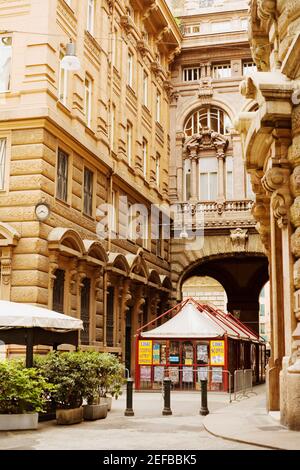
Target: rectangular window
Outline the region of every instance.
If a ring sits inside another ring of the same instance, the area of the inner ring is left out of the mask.
[[[112,233],[116,234],[117,232],[117,194],[115,190],[112,190],[111,197],[111,206],[109,210],[109,217],[110,229]]]
[[[133,87],[133,55],[129,50],[128,54],[127,63],[127,83],[132,89]]]
[[[189,25],[185,26],[184,31],[185,34],[188,35],[199,34],[201,30],[200,27],[199,23],[198,25]]]
[[[117,28],[114,28],[114,33],[112,43],[112,63],[114,67],[117,67],[118,57],[118,33]]]
[[[160,123],[161,121],[161,94],[159,90],[157,90],[156,97],[156,122]]]
[[[67,102],[68,88],[68,71],[64,69],[61,65],[61,62],[64,56],[64,55],[61,51],[60,56],[60,61],[59,80],[59,101],[63,103],[66,107]]]
[[[143,139],[143,144],[142,148],[143,156],[143,172],[145,179],[147,176],[147,172],[148,154],[148,143],[146,139]]]
[[[156,175],[156,184],[158,188],[160,185],[160,160],[161,158],[159,153],[157,153],[156,156],[156,167],[155,171]]]
[[[60,149],[58,149],[57,173],[57,198],[65,202],[67,202],[68,196],[68,168],[69,156],[67,153]]]
[[[113,103],[112,105],[110,115],[110,145],[112,150],[114,150],[115,146],[116,128],[116,107]]]
[[[144,106],[148,107],[148,75],[144,70],[143,77],[143,102]]]
[[[131,167],[132,163],[132,139],[133,129],[132,125],[128,120],[127,125],[127,157],[128,163]]]
[[[87,31],[91,34],[93,35],[94,33],[94,28],[95,10],[95,0],[88,0],[87,22]]]
[[[242,19],[241,22],[242,31],[243,30],[248,30],[248,26],[249,24],[247,17],[246,19]]]
[[[0,93],[10,91],[11,73],[12,49],[12,38],[8,36],[0,36]]]
[[[233,200],[233,158],[231,157],[227,157],[226,160],[226,196],[227,200]]]
[[[88,127],[91,127],[92,117],[92,80],[88,77],[86,77],[85,82],[85,111],[86,123]]]
[[[212,23],[212,33],[229,32],[231,28],[231,22],[229,21],[224,21],[220,22],[216,22]]]
[[[107,308],[106,329],[106,343],[108,347],[113,347],[114,345],[114,292],[114,288],[115,287],[111,286],[107,288]]]
[[[6,159],[7,143],[7,139],[5,138],[1,138],[0,141],[0,190],[4,190],[5,188],[5,182],[6,164]]]
[[[255,194],[252,188],[251,177],[249,173],[246,173],[246,197],[251,200],[255,200]]]
[[[227,63],[225,64],[217,64],[213,65],[213,78],[218,80],[231,77],[231,64]]]
[[[243,76],[247,76],[254,72],[257,72],[257,69],[256,64],[252,61],[245,61],[247,62],[243,62]]]
[[[201,76],[201,68],[197,67],[193,68],[188,67],[190,68],[184,68],[183,71],[183,81],[188,82],[192,81],[196,81],[200,80]]]
[[[203,201],[214,201],[217,199],[218,187],[218,163],[216,158],[212,157],[201,158],[200,163],[200,199]]]
[[[191,197],[191,161],[188,159],[187,158],[184,162],[184,172],[185,176],[184,180],[185,188],[185,200],[188,201]]]
[[[84,213],[89,216],[92,216],[93,212],[93,185],[94,173],[87,168],[85,168],[84,171]]]

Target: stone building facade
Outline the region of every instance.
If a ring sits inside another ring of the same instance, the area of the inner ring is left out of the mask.
[[[153,2],[110,0],[18,0],[0,4],[0,257],[1,264],[0,299],[46,306],[83,319],[85,329],[81,336],[82,346],[119,354],[130,369],[134,363],[133,336],[138,326],[154,317],[159,309],[167,308],[171,293],[169,240],[163,240],[161,233],[152,235],[148,219],[143,232],[133,239],[128,232],[128,213],[134,218],[131,208],[138,202],[150,209],[151,204],[168,204],[169,124],[169,104],[170,96],[169,65],[180,47],[181,33],[164,0]],[[60,66],[69,40],[75,43],[81,64],[80,71],[67,72]],[[108,213],[101,206],[107,202],[114,208]]]
[[[171,118],[171,150],[169,195],[171,202],[179,207],[178,220],[184,219],[185,229],[172,241],[171,254],[173,287],[178,301],[182,295],[182,287],[188,278],[195,276],[207,276],[216,279],[225,289],[228,300],[227,308],[250,326],[258,331],[259,317],[259,294],[268,277],[268,267],[264,249],[257,232],[251,211],[253,204],[253,193],[244,166],[241,137],[234,127],[234,122],[240,112],[256,109],[257,103],[240,95],[239,86],[245,75],[255,68],[252,58],[247,35],[248,15],[247,2],[204,2],[169,2],[176,9],[183,37],[181,53],[177,56],[171,67],[173,91],[170,108]],[[193,232],[203,225],[204,231],[199,231],[197,240],[193,242]]]
[[[241,114],[239,129],[243,136],[247,169],[251,176],[253,189],[256,195],[256,201],[253,212],[258,224],[258,230],[269,257],[271,290],[271,357],[268,369],[268,409],[273,410],[280,410],[282,423],[293,429],[300,429],[300,327],[299,304],[300,283],[299,268],[300,264],[299,237],[300,226],[299,197],[299,175],[300,161],[299,157],[300,127],[299,87],[300,79],[299,57],[300,49],[300,2],[284,0],[271,1],[261,0],[251,0],[250,5],[250,24],[249,35],[253,56],[258,68],[258,72],[248,77],[241,86],[241,92],[246,98],[253,99],[258,103],[258,111]]]

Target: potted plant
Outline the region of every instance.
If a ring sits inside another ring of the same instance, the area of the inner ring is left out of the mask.
[[[109,412],[111,410],[112,402],[112,398],[118,398],[122,391],[122,387],[125,382],[124,377],[124,368],[115,355],[108,353],[102,353],[101,356],[101,362],[102,364],[99,388],[100,396],[100,403],[107,403]]]
[[[107,403],[100,403],[99,390],[102,372],[102,365],[101,354],[96,352],[87,352],[85,358],[88,371],[86,375],[87,382],[86,385],[86,392],[85,397],[87,404],[83,406],[84,410],[84,419],[92,421],[100,419],[103,419],[107,417],[108,407]]]
[[[83,420],[83,409],[82,404],[87,390],[89,369],[84,352],[61,353],[57,352],[52,352],[39,361],[39,367],[49,382],[55,386],[51,395],[51,400],[55,403],[56,409],[56,418],[58,424],[67,425],[79,423]]]
[[[43,412],[45,407],[47,394],[51,390],[51,386],[37,369],[26,369],[21,362],[11,361],[0,362],[0,431],[25,430],[33,430],[38,428],[38,413]]]

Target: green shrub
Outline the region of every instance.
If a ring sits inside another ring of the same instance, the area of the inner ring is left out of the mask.
[[[13,361],[6,361],[4,362],[0,362],[0,414],[21,414],[33,412],[40,412],[44,411],[47,400],[47,396],[52,388],[50,385],[38,370],[34,369],[26,369],[21,362]]]
[[[55,386],[54,390],[51,394],[51,401],[55,404],[56,408],[67,409],[81,407],[84,398],[91,404],[95,402],[99,396],[104,396],[108,393],[117,398],[121,392],[121,389],[124,382],[124,371],[123,367],[115,356],[106,353],[88,352],[60,353],[56,351],[43,357],[35,358],[35,365],[49,382]]]

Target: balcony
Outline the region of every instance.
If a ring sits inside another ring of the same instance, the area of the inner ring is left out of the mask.
[[[256,224],[252,214],[252,209],[254,205],[254,200],[230,200],[223,202],[210,201],[194,203],[190,202],[179,203],[174,206],[174,228],[176,229],[183,226],[189,228],[202,226],[206,228],[220,228],[224,227],[231,228],[244,226],[249,227],[254,227]]]

